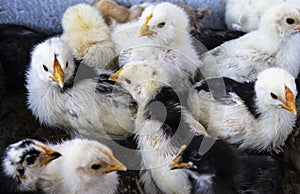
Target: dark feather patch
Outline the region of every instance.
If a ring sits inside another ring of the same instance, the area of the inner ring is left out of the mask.
[[[23,163],[26,157],[26,156],[30,155],[31,156],[35,156],[35,158],[39,156],[40,152],[34,149],[32,149],[24,153],[24,155],[22,155],[22,159],[21,157],[20,163]],[[29,164],[30,166],[31,161]]]
[[[160,91],[148,104],[148,108],[145,115],[149,118],[156,120],[163,123],[162,127],[164,132],[166,136],[172,136],[175,134],[178,127],[181,119],[181,115],[180,100],[178,96],[174,90],[172,88],[168,87],[163,87]],[[154,104],[158,102],[162,105],[161,106],[157,106]]]
[[[30,145],[34,144],[36,143],[32,140],[29,139],[27,140],[22,141],[22,142],[19,146],[18,145],[16,149],[19,149],[24,148]]]
[[[221,102],[229,98],[230,98],[229,92],[230,93],[234,93],[241,98],[244,102],[250,113],[256,118],[258,118],[260,114],[257,110],[256,104],[255,100],[256,96],[254,88],[254,82],[247,82],[241,83],[229,78],[223,77],[221,78],[211,78],[204,80],[202,80],[200,85],[194,88],[198,91],[199,91],[203,90],[207,92],[211,92],[215,100]]]

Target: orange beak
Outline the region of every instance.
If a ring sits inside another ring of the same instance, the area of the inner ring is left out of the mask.
[[[295,30],[300,32],[300,26],[299,26],[294,29]]]
[[[280,104],[281,107],[289,111],[296,116],[297,114],[296,104],[295,100],[294,95],[291,90],[287,87],[285,87],[286,99],[286,103],[284,104]]]
[[[113,81],[120,84],[119,79],[119,75],[121,71],[122,73],[123,69],[124,68],[120,68],[120,69],[109,77],[109,80]]]
[[[151,14],[147,16],[145,23],[143,25],[140,30],[140,36],[151,36],[157,33],[155,32],[150,30],[150,28],[148,24],[151,19],[153,16],[152,12]]]
[[[61,156],[63,156],[60,153],[54,150],[50,149],[50,148],[43,145],[37,145],[45,151],[45,152],[44,156],[43,154],[40,160],[41,166],[49,164],[50,162],[60,157]]]
[[[55,56],[54,67],[54,72],[52,77],[51,75],[52,80],[55,81],[62,89],[64,86],[64,73],[59,62],[58,61],[56,57]]]
[[[192,164],[182,162],[182,156],[181,156],[183,151],[185,150],[187,146],[186,145],[182,145],[177,154],[175,158],[170,164],[170,166],[169,164],[171,170],[178,169],[188,168],[192,166]]]
[[[124,164],[123,164],[112,155],[112,153],[106,150],[102,150],[103,153],[108,156],[111,162],[108,167],[101,173],[105,174],[116,171],[127,171],[127,169]]]

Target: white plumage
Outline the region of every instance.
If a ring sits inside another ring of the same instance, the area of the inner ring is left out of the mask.
[[[99,11],[95,8],[87,4],[78,4],[68,8],[63,15],[62,19],[62,23],[63,31],[62,38],[73,50],[74,54],[77,59],[82,59],[84,63],[90,66],[95,68],[97,70],[114,68],[116,64],[110,63],[115,56],[115,51],[114,44],[111,39],[110,32],[111,34],[111,29],[108,27]]]
[[[297,77],[300,69],[300,43],[300,32],[300,11],[299,13],[300,4],[295,2],[283,2],[274,5],[265,12],[261,19],[259,29],[234,40],[226,42],[220,46],[206,53],[201,57],[203,64],[201,71],[205,77],[214,76],[220,76],[229,77],[239,81],[254,80],[259,72],[270,67],[280,67],[285,69],[295,77]]]
[[[38,189],[37,183],[43,171],[49,163],[61,156],[61,154],[54,150],[53,150],[41,142],[35,140],[29,139],[25,139],[10,145],[7,147],[4,153],[2,164],[4,174],[12,178],[18,182],[18,189],[22,191],[33,191]]]
[[[96,141],[84,139],[74,139],[50,146],[58,150],[63,155],[60,159],[45,168],[39,180],[39,185],[45,193],[56,193],[67,194],[71,193],[90,194],[100,193],[111,194],[116,193],[118,184],[118,175],[115,171],[126,171],[126,167],[118,160],[113,155],[111,150],[106,146]]]
[[[250,32],[255,30],[258,28],[258,24],[264,12],[275,2],[284,1],[282,0],[266,0],[262,1],[254,0],[242,0],[244,1],[236,0],[228,0],[226,4],[225,15],[225,20],[226,24],[229,29],[241,31],[246,32]]]
[[[139,20],[127,24],[123,24],[116,26],[112,34],[112,38],[116,45],[117,53],[120,53],[120,67],[131,61],[158,60],[163,60],[171,68],[176,65],[189,73],[189,74],[193,75],[199,64],[199,58],[197,53],[192,44],[192,40],[189,34],[189,20],[187,15],[182,8],[181,8],[171,3],[166,2],[155,5],[149,5],[144,11]]]
[[[44,125],[56,127],[62,127],[66,129],[71,129],[75,132],[85,136],[91,136],[94,138],[99,138],[106,137],[107,134],[113,136],[124,136],[128,135],[133,131],[134,127],[135,102],[127,92],[121,87],[116,85],[105,78],[95,79],[88,79],[82,80],[72,86],[73,87],[63,89],[65,83],[70,82],[74,72],[74,64],[70,47],[59,38],[54,37],[36,46],[33,51],[30,65],[26,77],[26,85],[28,92],[28,106],[31,110],[34,116]]]
[[[170,83],[172,83],[172,79],[181,79],[175,75],[171,78],[169,72],[165,72],[160,64],[155,62],[132,62],[127,64],[110,78],[119,83],[131,93],[139,105],[136,121],[136,133],[138,137],[138,147],[141,153],[143,169],[146,171],[142,177],[146,193],[157,193],[161,191],[164,193],[189,193],[190,187],[187,176],[183,173],[179,171],[171,171],[168,166],[168,162],[170,162],[175,155],[180,142],[188,141],[189,134],[199,133],[206,134],[205,130],[202,125],[195,120],[192,116],[181,104],[184,104],[184,99],[180,91],[181,89],[177,90],[170,87]],[[184,84],[178,84],[178,87],[184,87]]]
[[[283,69],[277,68],[270,68],[260,73],[254,83],[245,82],[241,83],[228,78],[212,78],[205,81],[201,81],[193,87],[197,90],[190,97],[189,102],[191,110],[203,125],[207,128],[208,134],[222,138],[231,143],[238,144],[240,149],[251,149],[259,152],[266,151],[271,151],[280,152],[288,136],[293,130],[296,119],[296,109],[295,98],[297,95],[297,91],[294,77]],[[199,107],[196,106],[198,101]]]

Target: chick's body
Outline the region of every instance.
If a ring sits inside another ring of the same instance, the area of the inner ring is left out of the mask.
[[[267,10],[262,17],[258,30],[249,33],[237,39],[229,41],[214,49],[205,53],[201,57],[203,64],[201,71],[205,77],[220,76],[229,77],[236,80],[241,81],[255,80],[259,72],[270,67],[279,67],[285,69],[295,77],[297,77],[300,71],[299,54],[300,47],[299,46],[300,35],[299,31],[300,25],[300,14],[298,10],[300,4],[293,2],[283,2],[285,3],[276,4]]]
[[[106,135],[119,136],[127,135],[133,131],[134,125],[133,117],[135,110],[135,102],[127,92],[123,88],[104,78],[94,79],[88,79],[82,80],[75,84],[70,88],[62,89],[65,83],[69,82],[73,76],[75,67],[70,49],[60,38],[52,38],[40,44],[33,51],[31,64],[27,74],[28,105],[34,115],[40,122],[49,126],[58,127],[62,127],[66,129],[72,129],[74,133],[79,133],[84,136],[102,137]],[[57,77],[58,71],[61,75]]]
[[[209,134],[226,139],[229,143],[239,144],[239,148],[244,149],[253,149],[259,152],[266,151],[271,151],[280,152],[288,136],[293,130],[296,118],[296,109],[295,98],[297,91],[294,78],[289,73],[283,69],[277,68],[270,68],[260,73],[256,82],[240,82],[227,78],[212,78],[201,81],[195,85],[196,92],[191,92],[189,99],[189,104],[192,111],[202,124],[205,125]],[[195,106],[195,102],[199,102],[199,106]]]

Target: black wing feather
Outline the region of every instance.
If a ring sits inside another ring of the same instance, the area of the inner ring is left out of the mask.
[[[254,86],[254,82],[238,82],[230,78],[225,77],[222,77],[218,78],[211,78],[204,80],[200,81],[200,85],[198,85],[194,88],[198,91],[199,91],[203,90],[207,92],[211,92],[215,100],[222,102],[227,99],[231,97],[230,93],[234,93],[241,98],[252,115],[256,118],[258,118],[260,114],[257,110],[256,103],[255,101],[256,97]]]

